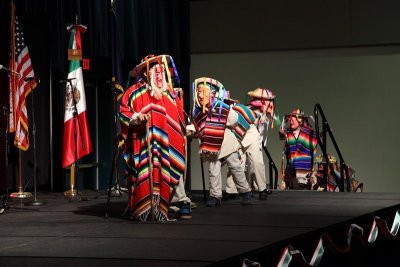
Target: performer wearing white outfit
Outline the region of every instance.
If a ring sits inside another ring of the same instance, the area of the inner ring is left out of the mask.
[[[193,124],[187,127],[189,134],[193,135],[196,130],[200,141],[200,156],[209,162],[209,175],[210,197],[206,204],[210,207],[219,206],[222,195],[221,170],[222,162],[226,162],[228,168],[232,174],[237,189],[243,196],[242,204],[247,205],[251,204],[251,189],[249,186],[244,173],[244,165],[241,164],[242,156],[241,145],[239,141],[246,133],[249,124],[243,117],[251,118],[254,121],[256,114],[245,107],[231,107],[224,102],[226,93],[225,89],[221,83],[214,79],[208,78],[200,78],[195,80],[194,85],[194,97]],[[248,112],[248,116],[243,116],[243,112]]]
[[[274,106],[275,94],[270,90],[258,88],[248,93],[252,98],[248,106],[260,116],[250,127],[242,141],[242,145],[245,150],[246,161],[246,176],[249,184],[253,184],[255,189],[259,191],[259,200],[267,200],[267,194],[265,168],[263,156],[262,147],[266,145],[269,126],[274,117]],[[229,172],[228,173],[226,188],[226,194],[223,198],[227,199],[236,195],[237,191]]]

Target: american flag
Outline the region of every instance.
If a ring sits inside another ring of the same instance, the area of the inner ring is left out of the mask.
[[[26,151],[29,147],[29,140],[28,136],[29,132],[28,121],[28,115],[26,103],[26,97],[37,85],[36,81],[25,81],[25,77],[34,77],[34,73],[28,48],[25,42],[21,26],[18,22],[18,18],[15,17],[13,26],[13,20],[11,25],[12,31],[12,36],[14,36],[14,40],[12,40],[12,50],[10,64],[10,69],[15,71],[11,72],[10,83],[10,132],[15,132],[14,145],[20,149]],[[20,73],[18,75],[13,73],[15,72]]]

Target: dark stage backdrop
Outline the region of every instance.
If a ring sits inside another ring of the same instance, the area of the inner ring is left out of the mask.
[[[89,0],[81,1],[55,0],[21,1],[15,0],[16,11],[23,30],[35,73],[42,82],[27,99],[30,136],[30,149],[21,153],[23,179],[28,191],[33,185],[33,156],[32,113],[34,112],[36,128],[36,148],[39,189],[59,191],[69,189],[68,170],[62,170],[62,146],[64,107],[64,85],[59,82],[66,78],[68,73],[67,49],[70,33],[65,29],[69,24],[74,23],[77,15],[80,23],[87,26],[87,30],[82,36],[83,58],[90,60],[89,70],[84,70],[85,89],[90,132],[93,144],[93,152],[79,161],[80,168],[78,179],[79,187],[87,189],[106,188],[110,177],[114,132],[113,94],[107,82],[111,79],[111,62],[108,19],[109,13],[109,0]],[[189,75],[190,61],[189,26],[189,0],[144,0],[114,1],[116,12],[116,25],[119,31],[122,71],[124,84],[128,77],[128,73],[146,54],[169,54],[173,57],[181,79],[181,86],[186,90],[185,103],[189,103]],[[0,168],[0,179],[3,189],[6,183],[12,189],[17,189],[18,151],[13,144],[13,135],[9,135],[10,153],[6,154],[6,117],[2,111],[0,117],[0,153],[1,157]],[[9,67],[10,45],[10,0],[0,0],[0,64]],[[0,73],[0,86],[1,108],[6,104],[8,88],[7,74],[3,69]],[[123,174],[121,159],[120,160],[120,173]],[[10,163],[6,169],[6,156]]]

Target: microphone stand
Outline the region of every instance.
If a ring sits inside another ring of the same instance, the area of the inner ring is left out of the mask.
[[[113,101],[114,123],[114,135],[115,133],[114,142],[112,165],[111,172],[109,182],[106,207],[105,216],[106,220],[108,217],[108,213],[110,204],[110,200],[111,196],[117,197],[122,196],[122,192],[129,193],[127,188],[122,188],[119,184],[119,172],[118,165],[119,147],[119,143],[121,139],[121,135],[118,131],[117,122],[118,124],[117,109],[117,97],[115,89],[115,82],[111,82],[111,88],[113,95]],[[112,186],[114,176],[115,174],[114,186]]]
[[[10,97],[9,91],[7,91],[6,102],[4,106],[3,107],[3,114],[5,115],[6,119],[6,123],[4,135],[5,141],[5,147],[4,145],[5,153],[5,169],[4,173],[5,181],[5,186],[4,193],[1,195],[2,199],[2,205],[0,209],[0,214],[2,214],[5,210],[9,209],[8,200],[9,200],[8,187],[8,166],[9,160],[8,162],[9,148],[8,136],[9,134],[9,129],[10,123],[9,125],[10,108],[9,103],[10,105],[10,101],[9,97]],[[6,68],[2,65],[0,65],[0,69],[4,69],[11,75],[15,75],[12,71]],[[20,75],[17,72],[18,76]]]
[[[80,123],[78,113],[76,100],[74,96],[74,87],[72,83],[72,79],[68,79],[68,81],[70,85],[72,95],[72,99],[74,108],[73,115],[74,137],[75,150],[74,155],[75,153],[75,161],[73,165],[72,163],[71,170],[71,177],[73,176],[77,177],[78,173],[78,157],[77,152],[78,148],[77,135],[77,127],[79,128],[79,132],[81,143],[82,148],[84,151],[84,144],[82,138]],[[76,184],[76,189],[73,188],[73,184],[71,184],[71,189],[68,191],[64,192],[65,197],[66,197],[70,200],[68,201],[77,200],[81,200],[82,198],[79,193],[78,191],[78,187]]]
[[[117,111],[118,104],[116,88],[115,82],[112,82],[112,88],[111,88],[113,95],[113,100],[114,122],[114,133],[115,135],[114,140],[114,144],[113,163],[114,167],[115,177],[114,185],[112,189],[112,195],[115,196],[121,196],[123,192],[124,193],[128,193],[128,189],[126,188],[122,188],[119,183],[119,177],[118,158],[120,149],[119,148],[119,144],[122,139],[122,135],[121,134],[118,130],[118,109]]]
[[[33,161],[34,165],[33,169],[34,175],[33,173],[34,183],[34,200],[32,201],[26,202],[25,205],[30,206],[37,206],[44,205],[47,203],[40,201],[37,200],[37,171],[36,150],[36,129],[34,113],[34,91],[33,89],[31,93],[32,111],[32,125],[33,145]],[[30,82],[31,87],[32,89],[32,81],[36,79],[37,82],[40,83],[40,81],[38,78],[28,78]]]
[[[5,210],[9,209],[8,202],[8,156],[9,148],[8,139],[9,119],[10,110],[9,109],[9,95],[7,91],[7,101],[3,108],[4,115],[6,116],[6,120],[5,139],[5,173],[4,171],[5,177],[5,188],[4,193],[2,196],[2,205],[0,209],[0,214],[2,214]]]

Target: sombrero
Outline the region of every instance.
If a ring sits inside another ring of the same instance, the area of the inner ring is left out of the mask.
[[[256,89],[248,92],[248,95],[254,98],[257,98],[263,100],[273,100],[277,97],[276,96],[271,90],[268,89],[258,88]]]
[[[313,117],[309,115],[305,115],[305,114],[301,109],[297,108],[298,109],[295,109],[290,113],[284,116],[287,118],[291,117],[295,117],[299,122],[304,121],[306,121],[308,124],[308,119],[310,119],[314,121],[314,119]]]
[[[220,88],[224,88],[223,84],[221,83],[217,80],[212,78],[206,77],[203,77],[195,79],[194,84],[195,87],[199,86],[198,85],[206,83],[206,84],[210,85],[212,91],[214,91]]]
[[[220,98],[222,98],[222,95],[226,90],[223,84],[217,80],[209,77],[203,77],[195,79],[192,85],[193,89],[193,99],[197,100],[197,87],[200,85],[205,84],[209,85],[211,90],[213,93],[217,92],[217,95],[216,93],[215,97]]]
[[[290,113],[287,115],[288,117],[293,116],[293,117],[302,118],[307,117],[303,114],[305,113],[300,109],[296,108],[298,109],[295,109]]]
[[[134,78],[140,76],[147,70],[147,66],[149,66],[150,69],[152,65],[157,63],[162,64],[165,62],[165,59],[168,65],[171,60],[171,56],[167,55],[160,55],[156,56],[152,54],[145,56],[141,61],[141,63],[135,66],[135,67],[131,72],[131,76]]]

